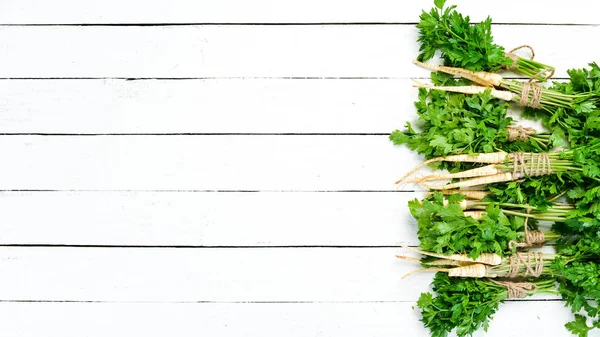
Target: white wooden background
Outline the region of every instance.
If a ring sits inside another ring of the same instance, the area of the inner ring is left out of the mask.
[[[365,0],[254,0],[90,1],[68,0],[0,0],[0,10],[0,318],[0,336],[427,336],[413,307],[420,293],[427,290],[431,275],[422,274],[402,281],[400,277],[416,266],[395,260],[398,243],[416,245],[415,225],[407,211],[406,201],[419,195],[408,191],[394,192],[394,180],[420,159],[405,149],[391,146],[386,135],[412,117],[416,92],[409,79],[429,75],[411,64],[417,53],[415,24],[421,9],[430,9],[431,1]],[[498,7],[469,0],[455,2],[476,21],[492,13],[496,41],[509,48],[523,44],[534,45],[539,60],[557,66],[557,78],[565,78],[567,69],[600,60],[597,38],[600,34],[595,1],[587,0],[533,2],[506,0]],[[569,335],[563,327],[570,313],[556,297],[506,303],[493,320],[488,336]]]

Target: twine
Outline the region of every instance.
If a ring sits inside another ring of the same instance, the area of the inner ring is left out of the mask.
[[[523,84],[520,97],[519,105],[524,106],[531,107],[536,109],[541,107],[541,101],[543,90],[543,88],[540,84],[530,81]],[[516,68],[518,56],[514,52],[523,48],[528,48],[532,53],[530,60],[534,60],[535,53],[532,47],[528,45],[523,45],[512,49],[509,53],[505,53],[506,56],[510,58],[514,62],[507,69],[513,70]],[[544,68],[531,78],[538,78],[542,80],[546,80],[553,76],[554,72],[554,69],[548,68]],[[541,75],[546,74],[545,77]]]
[[[507,53],[504,53],[504,56],[510,58],[512,62],[510,65],[503,67],[509,70],[513,70],[517,69],[518,61],[519,56],[515,54],[516,51],[521,49],[526,48],[530,50],[531,54],[530,60],[534,60],[535,54],[534,49],[528,45],[521,45],[511,50]],[[543,81],[550,79],[554,75],[555,69],[551,68],[552,67],[548,67],[543,69],[538,73],[531,78],[537,78]]]
[[[508,293],[508,299],[523,298],[530,294],[534,294],[538,289],[537,285],[533,283],[527,282],[498,281],[488,278],[488,280],[495,284],[500,285],[506,288]]]
[[[531,54],[530,60],[533,60],[535,56],[535,53],[532,47],[528,45],[522,45],[515,48],[514,48],[507,53],[504,53],[504,55],[512,60],[512,64],[510,66],[506,66],[507,69],[512,70],[513,70],[517,68],[518,57],[520,57],[514,53],[516,51],[520,49],[526,48],[530,50],[532,55]]]
[[[544,244],[545,240],[545,234],[541,231],[528,231],[528,221],[529,217],[527,215],[524,222],[524,242],[518,242],[514,240],[509,241],[508,245],[511,250],[517,247],[531,247],[534,245]],[[531,214],[531,208],[527,208],[527,214]]]
[[[504,66],[509,70],[515,70],[517,67],[518,60],[518,56],[515,54],[511,52],[507,53],[504,54],[504,55],[512,60],[512,62],[510,66]]]
[[[533,82],[525,82],[522,87],[521,96],[520,95],[519,105],[524,106],[535,108],[541,108],[541,103],[540,105],[543,89],[543,88],[540,84]]]
[[[545,81],[549,79],[554,75],[555,69],[549,67],[541,69],[537,74],[535,74],[532,78],[532,79],[536,79],[536,78],[542,81]],[[541,76],[544,75],[546,76]]]
[[[519,127],[507,127],[506,129],[508,132],[508,141],[513,142],[518,140],[521,141],[526,141],[529,137],[531,135],[535,134],[536,130],[532,128],[529,127],[525,128],[521,126],[517,126]]]
[[[513,178],[518,179],[526,175],[531,177],[552,174],[551,163],[550,159],[547,153],[544,152],[540,153],[528,153],[516,152],[511,154],[511,158],[513,162]],[[529,155],[528,161],[524,156]]]
[[[526,232],[525,238],[525,242],[530,245],[530,246],[543,244],[545,241],[545,236],[544,232],[537,230],[539,231],[530,231]]]
[[[538,277],[542,274],[544,266],[542,253],[527,252],[525,253],[518,252],[508,258],[510,262],[509,266],[508,277],[513,278],[517,276],[521,268],[524,267],[525,271],[523,276],[527,276]]]
[[[513,161],[513,178],[521,178],[525,173],[525,169],[526,165],[525,164],[524,153],[521,152],[511,153],[511,158]]]

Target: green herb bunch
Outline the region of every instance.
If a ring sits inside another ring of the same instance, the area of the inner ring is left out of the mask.
[[[510,105],[498,99],[494,99],[489,93],[469,96],[462,94],[419,88],[418,102],[415,102],[418,118],[416,126],[422,132],[417,132],[410,122],[406,123],[405,129],[392,132],[389,139],[397,145],[405,145],[423,155],[428,159],[441,156],[464,153],[488,153],[501,150],[508,152],[539,152],[544,151],[563,141],[560,133],[554,135],[546,133],[529,134],[525,139],[509,140],[509,127],[518,128],[516,120],[507,115]],[[431,73],[432,82],[437,85],[462,85],[466,80],[455,80],[449,75],[438,72]],[[457,163],[443,163],[438,167],[453,170],[461,169],[470,166]]]
[[[571,147],[587,144],[590,141],[600,137],[600,107],[598,106],[600,97],[600,67],[594,62],[590,62],[589,68],[573,69],[568,70],[569,77],[569,81],[563,82],[555,82],[548,89],[558,93],[575,97],[580,97],[571,103],[564,106],[545,106],[540,109],[535,109],[528,107],[524,109],[524,116],[532,117],[541,120],[543,125],[552,130],[566,134],[565,138]]]
[[[507,67],[513,66],[513,60],[505,54],[504,48],[494,43],[491,26],[492,21],[490,17],[480,23],[474,24],[470,22],[470,18],[454,10],[457,6],[451,6],[444,9],[445,0],[434,0],[435,6],[428,12],[423,11],[420,17],[420,21],[417,25],[419,33],[420,52],[417,59],[422,62],[431,59],[439,49],[445,65],[476,71],[487,71],[494,72]],[[535,61],[518,57],[514,67],[516,71],[532,78],[545,78],[546,71],[553,71],[553,68]]]
[[[436,271],[432,285],[434,293],[422,293],[417,303],[422,315],[421,320],[432,336],[441,337],[455,331],[458,336],[469,336],[479,329],[487,330],[491,319],[505,300],[539,293],[560,295],[574,314],[574,319],[565,326],[571,333],[584,337],[592,330],[600,327],[600,68],[594,61],[587,68],[568,70],[569,80],[545,88],[536,83],[545,80],[555,71],[552,67],[517,56],[494,43],[490,17],[478,23],[456,11],[456,6],[444,7],[446,0],[434,0],[435,8],[422,12],[418,25],[420,46],[417,64],[431,71],[432,85],[418,83],[417,121],[393,132],[389,138],[396,145],[404,145],[428,159],[395,183],[412,183],[430,191],[427,198],[410,200],[408,207],[418,226],[419,249],[406,247],[425,256],[420,260],[405,256],[397,256],[403,260],[419,262],[425,268],[411,272]],[[522,127],[506,112],[518,102],[524,117],[539,119],[547,130],[540,132]],[[509,68],[530,78],[529,82],[507,79],[495,72]],[[556,242],[555,253],[526,251],[534,244],[544,244],[550,241]],[[450,172],[411,176],[426,165]],[[423,63],[439,53],[444,66]]]
[[[465,216],[459,202],[466,198],[458,194],[450,195],[446,200],[441,193],[436,193],[429,198],[420,201],[416,199],[409,202],[408,205],[411,213],[418,223],[418,235],[420,242],[420,246],[423,250],[443,254],[465,253],[474,260],[482,253],[495,253],[501,256],[513,253],[514,249],[509,248],[509,242],[521,240],[523,236],[524,218],[516,216],[507,217],[498,206],[491,203],[486,207],[483,219],[479,221],[469,216]]]
[[[421,311],[421,320],[430,331],[432,337],[445,337],[454,330],[459,337],[470,336],[478,330],[482,328],[487,331],[490,321],[502,303],[508,298],[507,288],[489,279],[453,278],[444,273],[439,272],[435,274],[432,285],[435,296],[430,293],[422,293],[417,303]],[[536,294],[554,294],[554,279],[545,277],[527,280],[537,287]]]

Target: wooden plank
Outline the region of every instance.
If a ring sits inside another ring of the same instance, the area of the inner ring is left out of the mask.
[[[412,87],[412,80],[402,79],[287,80],[283,79],[214,79],[210,80],[164,81],[89,80],[20,80],[0,81],[0,133],[91,134],[253,133],[325,133],[329,134],[350,133],[373,133],[386,134],[404,125],[406,121],[414,122],[416,115],[413,104],[417,99],[417,90]],[[232,92],[236,92],[236,99],[230,98]]]
[[[350,80],[225,79],[207,80],[159,81],[91,80],[20,80],[0,81],[0,133],[248,133],[386,133],[404,124],[403,117],[413,113],[413,102],[417,99],[417,90],[413,88],[411,80],[376,80],[370,79]]]
[[[416,224],[406,207],[408,200],[421,196],[416,193],[358,193],[350,192],[332,193],[290,192],[232,193],[175,192],[1,192],[0,197],[0,244],[114,245],[137,246],[285,246],[323,245],[353,246],[393,246],[398,244],[417,245]],[[33,204],[36,212],[30,211]]]
[[[365,301],[416,301],[420,293],[427,290],[432,274],[422,273],[401,281],[402,275],[421,267],[415,263],[398,260],[394,255],[406,253],[402,248],[247,248],[196,249],[176,248],[75,248],[1,247],[0,280],[0,300],[5,301],[87,301],[192,302],[205,301],[220,302],[275,301],[279,302],[296,301],[360,302]]]
[[[429,336],[418,320],[419,312],[412,309],[413,303],[215,303],[143,303],[10,303],[0,303],[0,309],[5,321],[0,327],[0,332],[3,336],[24,337],[36,337],[42,335],[49,337],[80,336],[97,337],[129,335],[158,336],[175,335],[183,337],[192,336],[287,336],[291,337],[318,336],[371,336],[375,337],[400,336]],[[506,302],[495,315],[485,336],[496,337],[537,335],[542,336],[569,336],[563,325],[571,319],[572,315],[562,302],[546,302],[542,301],[528,302]],[[589,336],[598,336],[597,331],[592,331]]]
[[[175,0],[170,2],[133,0],[125,2],[114,0],[107,0],[100,2],[84,2],[73,0],[36,1],[4,0],[0,5],[0,24],[43,24],[144,23],[270,23],[371,22],[416,22],[422,9],[429,10],[433,5],[433,1],[421,2],[400,2],[391,0],[351,1],[334,0],[323,2],[317,0],[293,1],[282,2],[269,0],[255,0],[250,3],[242,0],[203,1],[187,0]],[[513,0],[502,1],[502,6],[494,6],[493,11],[474,0],[448,1],[448,3],[458,5],[461,12],[479,21],[491,14],[494,22],[515,23],[598,23],[597,18],[590,9],[596,4],[589,0],[574,0],[567,4],[563,1],[553,0],[545,1],[543,5],[536,2],[528,2]]]
[[[0,26],[0,78],[62,78],[77,77],[178,78],[253,77],[340,77],[409,78],[429,76],[428,72],[410,63],[417,56],[416,27],[404,25],[344,25],[228,26],[94,26],[90,27],[70,26]],[[507,26],[494,26],[495,41],[509,48],[527,43],[534,45],[538,59],[557,68],[556,77],[565,77],[567,68],[586,66],[588,62],[598,58],[598,53],[593,44],[585,44],[580,41],[592,41],[599,34],[600,26]]]
[[[309,191],[334,190],[395,190],[394,181],[420,161],[419,157],[404,147],[395,146],[384,136],[215,136],[68,136],[58,137],[36,136],[5,136],[0,144],[0,156],[4,159],[0,169],[0,189],[7,190],[286,190]]]

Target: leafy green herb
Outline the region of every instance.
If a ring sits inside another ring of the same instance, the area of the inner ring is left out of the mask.
[[[454,10],[457,6],[453,6],[443,9],[443,1],[436,1],[436,7],[427,13],[424,10],[420,17],[420,21],[417,25],[419,32],[419,37],[417,41],[421,43],[418,61],[424,61],[432,58],[437,50],[441,50],[445,64],[472,70],[479,70],[494,71],[511,64],[512,60],[504,55],[504,48],[493,43],[493,38],[491,34],[491,17],[479,24],[472,25],[468,16],[466,17]]]
[[[567,138],[571,146],[583,145],[592,140],[600,137],[600,109],[597,104],[600,98],[600,67],[594,62],[588,64],[590,68],[572,69],[567,71],[570,77],[568,82],[554,82],[552,86],[547,89],[561,94],[579,98],[574,100],[566,106],[545,106],[541,109],[525,108],[524,115],[540,119],[544,125],[553,130],[560,130],[568,136]]]
[[[416,127],[422,131],[418,133],[408,121],[403,131],[395,130],[388,138],[397,145],[405,145],[423,155],[428,159],[436,157],[462,153],[486,153],[502,150],[508,152],[540,152],[563,142],[560,137],[544,133],[529,134],[525,140],[515,139],[511,140],[509,136],[510,130],[518,128],[515,120],[511,117],[507,116],[508,104],[492,97],[489,93],[470,96],[458,93],[452,93],[436,90],[428,90],[420,88],[418,99],[415,105],[419,119]],[[452,79],[450,75],[439,73],[432,73],[432,81],[437,85],[458,85],[463,82]],[[443,163],[439,167],[454,170],[472,166],[458,163]]]
[[[566,328],[574,334],[578,335],[580,337],[587,337],[589,332],[592,328],[587,325],[586,321],[586,317],[582,315],[576,314],[575,316],[575,320],[570,322],[565,325]]]
[[[451,6],[445,9],[443,7],[445,1],[435,1],[435,7],[428,12],[423,11],[420,17],[420,21],[417,25],[419,33],[420,52],[418,58],[419,62],[431,59],[439,49],[445,65],[477,71],[496,71],[513,64],[513,60],[505,55],[504,48],[494,43],[492,33],[490,16],[480,23],[471,24],[469,16],[464,16],[455,10],[456,6]],[[530,77],[543,78],[542,74],[548,71],[553,71],[553,68],[535,61],[517,57],[515,70]]]
[[[467,200],[460,194],[449,195],[447,199],[439,192],[421,201],[414,199],[408,203],[411,214],[417,221],[420,246],[423,250],[440,254],[465,254],[474,260],[482,253],[493,253],[503,256],[515,253],[514,247],[509,246],[511,241],[520,242],[524,240],[525,216],[529,217],[528,224],[528,230],[537,230],[535,225],[538,220],[565,222],[572,205],[561,204],[551,207],[531,208],[523,205],[494,203],[482,201]],[[486,210],[482,214],[480,219],[476,219],[471,216],[465,215],[464,209],[473,210]],[[544,234],[547,241],[559,238],[557,234],[547,230]]]
[[[486,213],[480,222],[469,216],[465,216],[459,204],[455,195],[445,202],[440,193],[436,193],[432,198],[421,201],[415,200],[409,202],[409,208],[412,214],[417,220],[419,229],[418,234],[420,242],[420,248],[440,254],[464,253],[468,252],[468,256],[475,260],[481,253],[495,253],[502,256],[513,252],[509,247],[508,243],[512,240],[516,240],[522,238],[524,221],[523,217],[514,217],[510,219],[493,204],[489,204],[486,209]]]
[[[494,43],[490,18],[475,24],[455,10],[456,6],[445,7],[445,0],[434,0],[434,8],[421,14],[418,25],[420,49],[417,61],[423,62],[432,58],[440,51],[445,67],[415,62],[435,72],[431,75],[434,86],[419,84],[419,98],[415,105],[419,120],[391,133],[390,138],[396,145],[405,145],[429,159],[404,176],[399,183],[425,165],[448,169],[450,173],[435,174],[407,181],[431,190],[443,190],[447,195],[436,193],[421,201],[415,199],[408,204],[411,214],[417,219],[421,253],[428,256],[420,261],[427,270],[439,271],[432,282],[435,294],[423,293],[417,303],[422,312],[422,321],[434,336],[446,336],[453,330],[460,336],[467,336],[481,328],[487,330],[491,318],[508,295],[506,287],[492,278],[517,278],[535,284],[535,293],[559,293],[574,313],[574,320],[565,325],[568,330],[581,337],[600,326],[600,69],[594,62],[586,69],[570,69],[568,82],[553,83],[552,87],[543,89],[537,85],[504,78],[494,72],[507,67],[542,82],[554,72],[553,67],[505,53],[504,48]],[[538,220],[554,221],[552,231],[546,232],[546,239],[556,239],[557,254],[528,255],[528,259],[544,267],[534,272],[523,264],[510,243],[522,241],[525,227],[535,229]],[[539,118],[550,133],[527,132],[527,137],[514,137],[516,121],[506,115],[509,101],[533,107],[524,108],[525,116]],[[486,187],[490,193],[482,200],[473,201],[451,191],[474,186]],[[561,152],[546,152],[564,146],[568,146]],[[555,202],[560,197],[566,198],[568,204]]]
[[[486,279],[452,278],[443,273],[436,273],[432,285],[435,296],[430,293],[422,293],[417,304],[421,310],[421,320],[430,331],[432,337],[446,337],[451,331],[455,330],[458,337],[469,336],[481,328],[487,331],[490,321],[503,301],[508,298],[508,293],[506,288]],[[528,280],[537,286],[537,293],[553,293],[554,281],[548,278]]]

